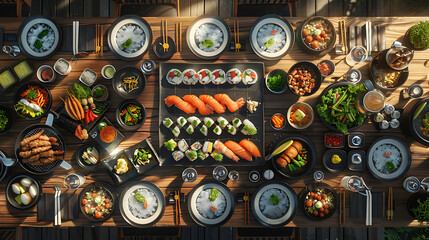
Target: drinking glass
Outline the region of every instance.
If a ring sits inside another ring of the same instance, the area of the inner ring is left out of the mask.
[[[366,60],[368,56],[367,50],[362,46],[354,46],[356,47],[352,48],[346,58],[346,63],[350,66],[354,66],[357,64]]]
[[[75,190],[77,189],[85,183],[86,179],[86,177],[81,173],[72,173],[68,175],[67,175],[64,180],[64,186],[68,189]]]

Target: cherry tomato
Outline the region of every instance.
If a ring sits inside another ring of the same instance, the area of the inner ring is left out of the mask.
[[[86,199],[82,199],[82,205],[84,205],[88,204],[88,200]]]
[[[320,24],[315,27],[318,29],[322,29],[322,25]]]
[[[302,32],[303,36],[305,37],[309,34],[307,30],[305,28]]]
[[[318,211],[313,211],[313,215],[318,216]]]
[[[316,38],[316,40],[320,42],[324,40],[320,35],[317,35]]]
[[[324,34],[321,34],[319,35],[325,39],[327,38],[327,34],[325,32]]]
[[[102,218],[103,215],[102,212],[96,211],[95,214],[95,218],[99,219]]]
[[[107,197],[104,201],[105,203],[109,203],[110,199],[108,198]]]
[[[320,212],[324,212],[325,209],[323,207],[318,209]]]
[[[321,35],[327,34],[325,32],[325,31],[322,30],[320,34]]]
[[[325,201],[326,200],[322,199],[320,200],[323,205],[325,202]]]
[[[92,193],[92,198],[98,197],[97,196],[97,194],[96,193]]]
[[[324,213],[320,213],[319,215],[320,217],[324,217]]]
[[[316,195],[318,196],[316,197],[319,202],[321,200],[321,196],[320,195]]]
[[[306,206],[309,207],[310,207],[314,204],[313,203],[311,200],[307,200],[306,202]]]
[[[305,39],[305,40],[307,43],[311,43],[313,41],[313,37],[311,36],[307,36]]]
[[[321,196],[323,199],[327,199],[327,195],[326,194],[322,194]]]
[[[326,204],[325,203],[323,207],[326,209],[328,209],[330,207]]]
[[[314,41],[311,43],[311,47],[315,49],[318,48],[319,48],[319,42],[318,41]]]
[[[106,203],[105,206],[106,209],[110,209],[111,207],[112,206],[108,203]]]
[[[83,208],[85,213],[88,213],[89,211],[89,207],[86,206]]]
[[[324,213],[327,214],[329,214],[329,210],[327,209],[325,209]]]
[[[103,210],[102,209],[102,206],[98,206],[95,208],[99,211]]]

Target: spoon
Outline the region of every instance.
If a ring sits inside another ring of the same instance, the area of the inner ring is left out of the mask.
[[[14,165],[15,165],[16,161],[16,159],[10,158],[8,158],[0,156],[0,159],[6,167],[10,167]]]

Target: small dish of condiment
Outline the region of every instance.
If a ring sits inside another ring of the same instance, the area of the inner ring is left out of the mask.
[[[91,92],[91,96],[97,101],[104,101],[108,99],[109,95],[109,93],[107,87],[103,85],[99,84],[95,86],[94,86]]]
[[[323,59],[325,60],[320,61],[317,65],[323,77],[327,77],[332,75],[333,74],[335,70],[335,66],[334,62],[328,59]]]
[[[324,134],[324,141],[325,147],[330,148],[343,148],[345,145],[345,137],[343,133],[329,132]]]
[[[89,87],[93,85],[97,78],[97,73],[92,70],[88,68],[86,68],[82,73],[79,78],[80,81],[84,84]]]
[[[286,120],[283,114],[279,113],[276,113],[272,115],[271,120],[271,125],[274,129],[279,130],[283,129],[285,125]]]
[[[331,149],[327,151],[326,151],[323,157],[323,164],[325,168],[331,172],[340,172],[344,171],[347,165],[348,161],[347,154],[344,150],[335,149]]]
[[[24,80],[28,78],[32,75],[34,71],[33,70],[26,60],[21,60],[23,61],[20,61],[11,66],[11,67],[13,71],[20,81]]]
[[[112,79],[116,71],[116,69],[111,65],[105,65],[102,69],[101,73],[103,77],[103,78],[108,79]]]
[[[53,67],[56,72],[61,75],[68,75],[71,71],[72,68],[70,63],[66,60],[62,58],[59,58],[54,65],[54,67]]]
[[[310,126],[314,120],[314,116],[312,107],[308,104],[304,102],[298,102],[294,104],[288,109],[287,116],[288,123],[294,128],[297,129],[304,129]]]
[[[48,65],[43,65],[39,67],[36,74],[38,79],[42,82],[45,83],[53,82],[56,78],[55,72],[54,72],[53,68]]]
[[[8,88],[14,84],[18,81],[11,71],[10,72],[9,68],[6,68],[1,71],[0,72],[0,82],[1,90],[4,90]]]

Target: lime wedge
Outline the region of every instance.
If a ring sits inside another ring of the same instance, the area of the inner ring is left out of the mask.
[[[427,102],[425,102],[421,104],[416,110],[413,116],[413,120],[415,120],[419,115],[427,104]]]
[[[283,152],[289,147],[292,145],[293,141],[294,140],[290,140],[286,142],[281,145],[275,149],[271,155],[274,156],[275,156]]]
[[[274,38],[270,38],[265,44],[264,42],[264,46],[268,48],[272,46],[275,42]]]

